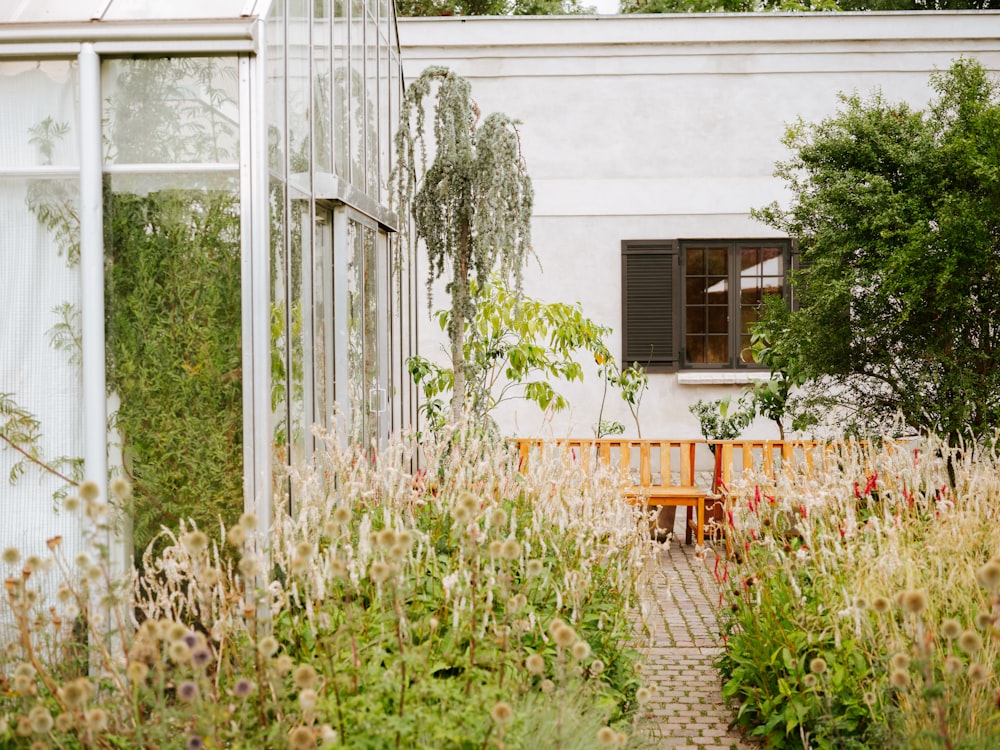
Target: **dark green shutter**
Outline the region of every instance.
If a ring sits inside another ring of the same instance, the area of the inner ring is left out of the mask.
[[[622,246],[622,332],[623,340],[622,367],[637,362],[651,370],[676,370],[678,366],[679,310],[679,275],[677,247],[674,242],[654,241],[623,241]]]

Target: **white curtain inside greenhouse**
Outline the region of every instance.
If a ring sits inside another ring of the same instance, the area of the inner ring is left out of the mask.
[[[0,434],[17,444],[0,440],[0,549],[18,548],[22,563],[6,565],[5,576],[20,570],[24,560],[45,550],[46,539],[62,535],[64,551],[71,556],[80,543],[76,518],[58,510],[57,494],[68,488],[68,482],[27,458],[17,447],[69,478],[75,470],[71,462],[82,457],[79,327],[80,285],[79,275],[76,66],[68,61],[37,62],[0,62],[0,192]]]

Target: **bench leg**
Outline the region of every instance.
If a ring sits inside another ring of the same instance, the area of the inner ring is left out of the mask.
[[[693,519],[694,507],[689,504],[686,508],[685,538],[685,543],[689,545],[692,543],[692,535],[691,524]]]
[[[702,549],[704,545],[704,517],[705,511],[704,498],[699,498],[697,512],[698,512],[697,535],[697,539],[698,549]]]

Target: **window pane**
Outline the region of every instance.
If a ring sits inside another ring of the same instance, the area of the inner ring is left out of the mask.
[[[313,28],[313,42],[314,46],[313,63],[313,92],[315,119],[314,137],[315,147],[316,171],[328,173],[332,172],[332,89],[331,85],[332,67],[330,52],[331,38],[330,34],[329,7],[330,0],[316,0],[314,10],[316,17]]]
[[[728,247],[714,247],[705,249],[706,254],[707,274],[714,276],[728,276],[729,262],[729,251]]]
[[[107,162],[112,163],[218,163],[237,162],[239,154],[239,120],[237,58],[174,58],[104,60],[102,67],[102,83],[104,99],[104,134],[108,144]]]
[[[713,336],[707,337],[708,355],[708,364],[729,364],[728,341],[728,336]]]
[[[688,275],[704,275],[705,271],[705,252],[703,248],[690,248],[686,250],[686,271]]]
[[[707,332],[707,313],[706,308],[698,306],[691,306],[686,309],[686,332],[691,334]]]
[[[686,336],[685,341],[687,360],[688,364],[704,364],[706,360],[706,349],[705,338],[702,336]]]
[[[727,334],[729,321],[728,307],[717,306],[707,307],[708,325],[708,332],[715,334]]]
[[[25,167],[51,165],[74,166],[78,164],[77,144],[76,73],[70,61],[43,61],[0,62],[0,101],[4,102],[0,126],[0,167]]]
[[[706,288],[706,279],[703,277],[689,277],[686,280],[686,302],[688,306],[695,305],[701,305],[707,303]]]
[[[740,267],[742,271],[756,267],[760,262],[760,248],[752,248],[744,247],[740,249]]]
[[[124,456],[125,470],[134,478],[136,514],[133,519],[137,549],[149,542],[162,524],[175,525],[180,518],[192,517],[203,530],[217,526],[220,514],[227,526],[235,522],[243,509],[243,414],[241,324],[241,246],[239,188],[236,178],[211,187],[201,176],[194,175],[184,184],[179,174],[157,176],[111,178],[105,198],[105,230],[107,301],[107,384],[119,405],[111,420],[122,444],[111,449],[111,455]]]

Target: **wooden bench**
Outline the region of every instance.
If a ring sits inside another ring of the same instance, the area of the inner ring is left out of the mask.
[[[547,446],[555,446],[585,473],[589,473],[594,465],[619,468],[623,485],[623,495],[628,501],[654,507],[688,507],[688,522],[686,526],[686,542],[690,544],[693,530],[700,548],[704,542],[705,516],[705,501],[709,491],[694,485],[695,467],[695,449],[700,440],[671,440],[626,438],[568,439],[516,438],[511,441],[517,445],[522,468],[527,465],[532,455],[542,452]]]
[[[767,476],[775,478],[780,471],[805,466],[808,473],[814,471],[818,448],[822,448],[820,455],[825,454],[827,448],[825,443],[811,440],[711,440],[707,442],[715,454],[715,469],[713,483],[713,492],[718,492],[730,486],[734,476],[748,470],[762,471]]]

